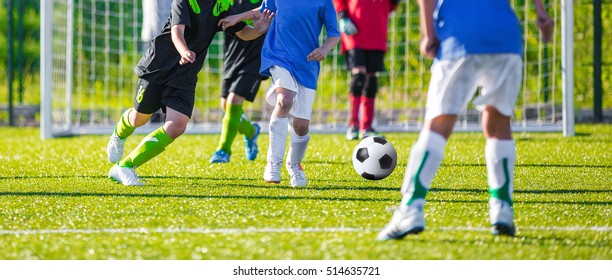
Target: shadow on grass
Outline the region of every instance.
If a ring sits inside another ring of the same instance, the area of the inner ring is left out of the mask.
[[[546,167],[553,168],[612,168],[612,165],[588,165],[566,164],[547,164],[516,164],[515,167],[529,167],[548,168]],[[485,163],[454,163],[446,164],[442,163],[440,167],[486,167]]]
[[[601,193],[610,193],[610,190],[596,190],[574,189],[566,189],[562,190],[514,190],[514,193],[527,194],[580,194]],[[430,189],[430,192],[456,192],[479,193],[488,193],[488,188],[484,187],[480,189],[468,189],[462,188],[458,189],[442,188],[434,188]]]
[[[396,199],[384,198],[371,198],[349,197],[328,197],[306,196],[294,196],[290,195],[284,196],[248,195],[201,195],[179,194],[161,194],[139,193],[97,193],[75,192],[0,192],[0,196],[43,196],[48,197],[52,196],[59,197],[111,197],[115,198],[122,197],[153,198],[183,198],[206,199],[245,199],[268,200],[313,200],[336,201],[359,201],[366,202],[389,201],[396,201]]]
[[[541,200],[537,200],[523,201],[515,200],[513,204],[551,204],[574,205],[601,205],[608,206],[612,205],[612,201],[557,201]],[[450,199],[427,199],[428,202],[451,203],[456,203],[477,204],[486,204],[488,200],[472,200]]]

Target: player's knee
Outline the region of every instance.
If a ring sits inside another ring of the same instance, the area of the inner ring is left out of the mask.
[[[293,93],[291,92],[285,91],[281,91],[283,92],[279,92],[277,96],[277,104],[281,107],[288,110],[292,107],[293,103]]]
[[[175,139],[182,135],[186,130],[186,123],[184,124],[173,122],[168,122],[168,125],[163,128],[170,138]]]
[[[366,82],[364,86],[365,90],[365,96],[369,98],[375,98],[377,94],[378,88],[378,81],[377,76],[368,76]]]
[[[309,133],[309,121],[304,119],[295,118],[293,121],[293,128],[295,132],[298,136],[303,136]]]
[[[175,117],[167,118],[166,122],[164,125],[164,129],[170,138],[175,139],[182,135],[186,130],[187,124],[189,120],[190,119],[186,116],[182,116],[178,117]]]
[[[130,113],[129,120],[133,127],[139,127],[144,125],[148,122],[151,117],[152,114],[144,114],[134,110]]]
[[[364,86],[366,79],[366,75],[363,73],[353,73],[352,76],[350,84],[350,90],[352,95],[355,96],[361,96],[361,94],[364,88]]]

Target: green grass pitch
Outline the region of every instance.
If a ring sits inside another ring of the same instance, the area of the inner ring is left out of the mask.
[[[391,176],[379,181],[367,181],[354,173],[350,157],[356,142],[344,141],[344,135],[313,134],[303,166],[309,180],[309,187],[295,188],[288,186],[288,175],[283,169],[281,184],[265,184],[262,178],[269,135],[260,137],[261,153],[254,162],[246,162],[240,137],[233,145],[232,163],[215,165],[207,163],[218,142],[218,135],[185,135],[173,143],[162,155],[138,169],[139,175],[148,181],[146,187],[124,187],[106,178],[110,166],[104,151],[109,136],[87,136],[41,141],[38,129],[1,128],[0,169],[0,259],[335,259],[357,260],[407,259],[612,259],[612,125],[577,125],[577,137],[565,138],[559,133],[515,133],[517,148],[517,165],[515,171],[515,213],[518,230],[516,238],[492,236],[488,230],[486,171],[484,160],[484,139],[479,133],[458,133],[452,136],[446,149],[446,156],[432,186],[425,209],[427,228],[423,233],[397,241],[377,242],[375,236],[392,216],[387,209],[400,202],[399,189],[412,143],[416,140],[417,133],[390,133],[386,135],[398,151],[398,166]],[[143,135],[133,135],[125,145],[128,151],[136,146]]]

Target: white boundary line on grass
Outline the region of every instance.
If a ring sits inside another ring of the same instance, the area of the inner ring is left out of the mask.
[[[252,227],[250,228],[149,228],[117,228],[95,229],[46,229],[24,230],[0,230],[0,235],[39,235],[62,234],[103,234],[107,233],[114,234],[145,233],[185,233],[208,234],[239,234],[262,233],[324,233],[347,232],[361,232],[363,233],[376,232],[380,229],[364,228],[351,228],[347,227],[329,228],[256,228]],[[525,231],[558,231],[567,232],[584,231],[607,232],[612,231],[612,227],[608,226],[594,226],[590,227],[572,226],[567,227],[518,227],[518,230]],[[427,230],[431,231],[489,231],[489,228],[481,227],[440,227]]]

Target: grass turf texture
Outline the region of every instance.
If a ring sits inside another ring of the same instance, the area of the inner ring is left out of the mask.
[[[488,231],[486,171],[484,160],[484,139],[479,133],[456,133],[446,147],[446,156],[429,193],[426,214],[427,229],[418,236],[408,236],[400,241],[377,242],[374,237],[392,216],[386,209],[400,202],[399,190],[411,146],[418,135],[414,133],[390,133],[386,135],[398,151],[398,166],[392,175],[381,181],[366,181],[353,171],[350,155],[357,141],[347,142],[342,135],[313,135],[304,163],[310,186],[303,188],[288,187],[288,175],[283,168],[281,184],[265,184],[262,177],[269,135],[262,135],[259,141],[261,153],[253,163],[245,160],[241,140],[234,143],[231,163],[212,165],[207,162],[217,145],[218,135],[187,135],[178,139],[160,156],[137,170],[148,183],[146,187],[125,187],[105,178],[112,164],[107,162],[105,152],[108,136],[88,136],[41,141],[37,129],[0,128],[3,137],[0,156],[0,259],[612,259],[611,205],[612,199],[612,125],[578,125],[576,137],[565,138],[559,133],[514,133],[517,144],[517,166],[515,170],[515,208],[518,230],[516,238],[492,236]],[[134,135],[126,142],[126,152],[135,147],[144,135]]]

